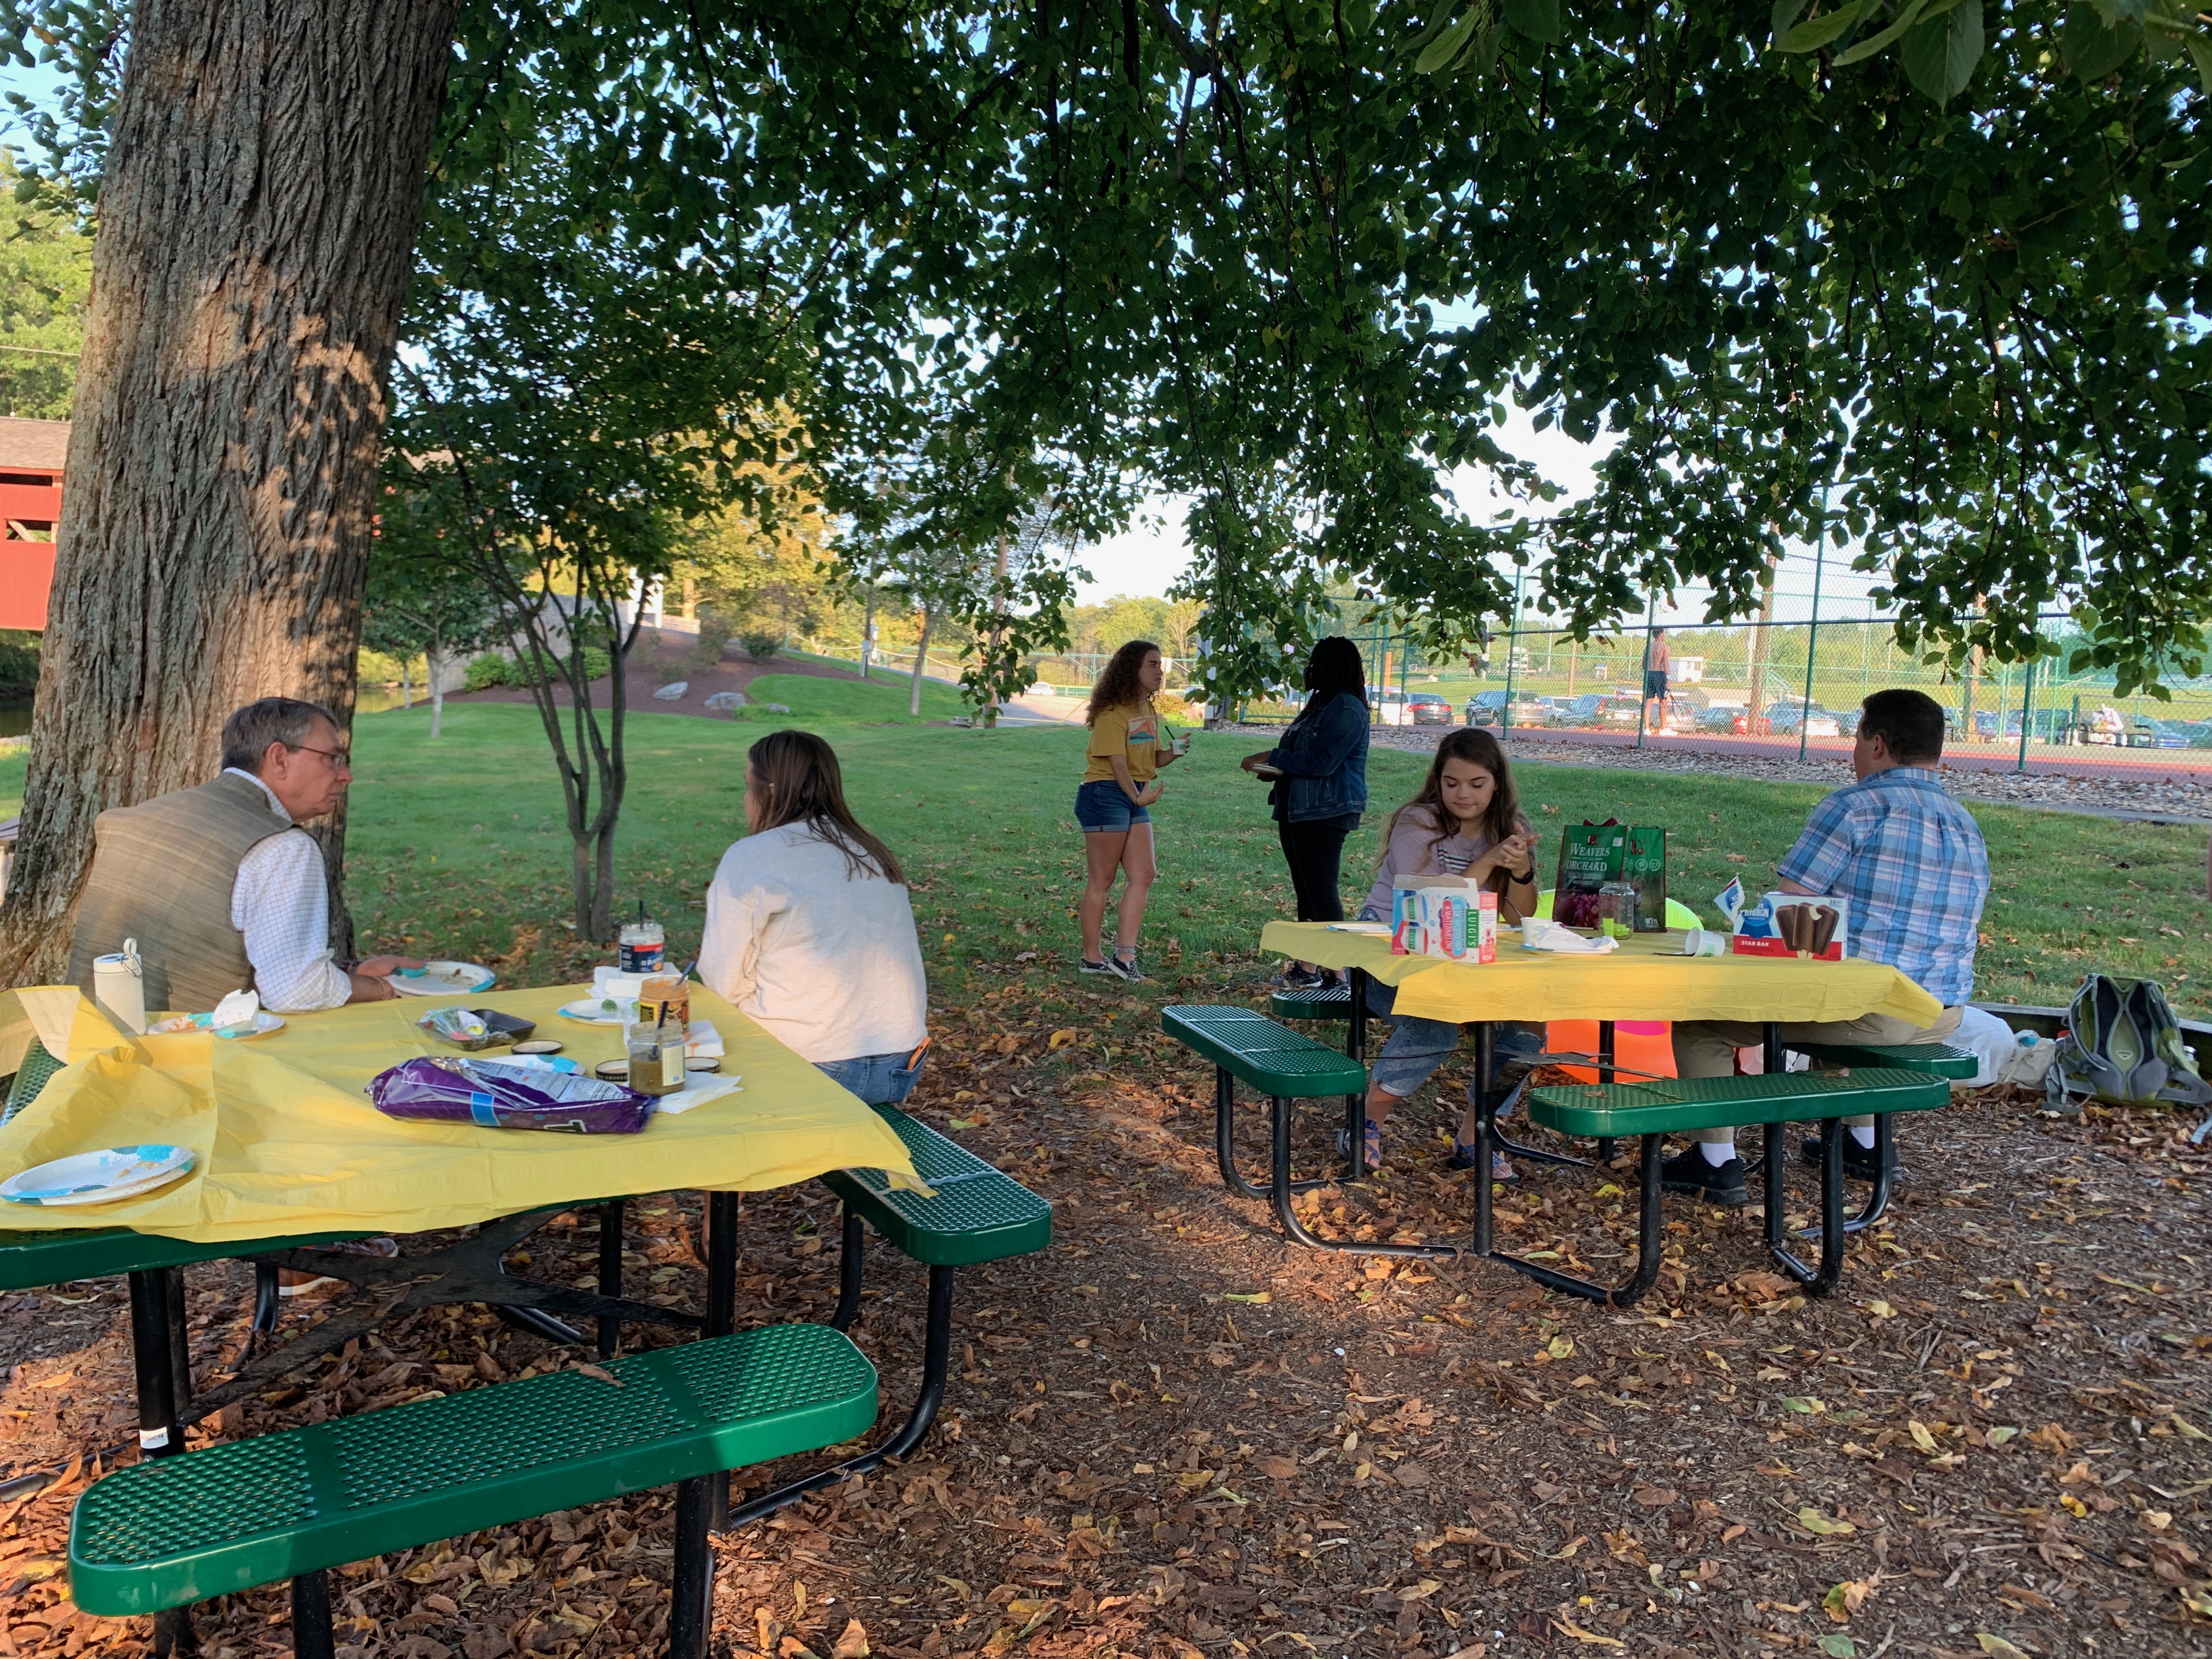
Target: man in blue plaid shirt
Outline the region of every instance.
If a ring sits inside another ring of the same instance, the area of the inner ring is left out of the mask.
[[[1978,923],[1990,887],[1986,848],[1976,822],[1943,788],[1937,772],[1946,727],[1942,708],[1921,691],[1892,689],[1866,697],[1852,758],[1857,781],[1830,793],[1815,807],[1801,837],[1778,868],[1781,891],[1849,899],[1850,954],[1897,968],[1944,1006],[1935,1024],[1923,1028],[1879,1012],[1849,1021],[1782,1026],[1784,1042],[1885,1045],[1942,1042],[1955,1030],[1971,992]],[[1733,1130],[1703,1131],[1699,1144],[1663,1164],[1665,1188],[1729,1206],[1748,1202],[1746,1166],[1735,1152]],[[1750,1022],[1677,1023],[1672,1038],[1678,1073],[1684,1078],[1730,1075],[1737,1049],[1763,1042],[1764,1028]],[[1873,1119],[1851,1118],[1844,1151],[1845,1174],[1866,1181],[1875,1177]]]

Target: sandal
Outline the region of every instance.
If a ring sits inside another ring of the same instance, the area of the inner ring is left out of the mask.
[[[1452,1152],[1443,1164],[1446,1169],[1455,1170],[1473,1170],[1475,1166],[1476,1150],[1473,1146],[1455,1140]],[[1517,1170],[1502,1152],[1493,1151],[1492,1160],[1492,1179],[1498,1182],[1514,1182],[1520,1179]]]

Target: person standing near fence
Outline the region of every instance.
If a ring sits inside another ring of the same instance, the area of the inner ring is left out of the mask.
[[[1648,641],[1644,692],[1646,702],[1646,728],[1654,731],[1663,730],[1668,707],[1671,652],[1664,629],[1654,629]]]
[[[1084,718],[1091,731],[1085,772],[1076,793],[1075,813],[1086,848],[1087,880],[1079,904],[1081,972],[1139,981],[1144,978],[1136,960],[1137,939],[1157,867],[1148,808],[1162,797],[1156,770],[1180,757],[1180,748],[1163,741],[1163,725],[1152,701],[1163,684],[1164,664],[1158,645],[1139,639],[1118,648],[1092,690]],[[1109,955],[1101,945],[1104,914],[1117,869],[1122,877],[1115,951]]]
[[[1293,888],[1298,921],[1340,921],[1344,916],[1340,890],[1342,848],[1366,807],[1366,766],[1370,720],[1362,659],[1355,643],[1344,636],[1328,636],[1313,647],[1304,674],[1307,701],[1275,748],[1245,757],[1242,768],[1273,781],[1269,799]],[[1338,977],[1301,962],[1289,967],[1276,982],[1287,988],[1316,988]]]

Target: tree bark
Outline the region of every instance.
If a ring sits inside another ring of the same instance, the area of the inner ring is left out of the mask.
[[[363,580],[376,496],[386,378],[407,283],[430,141],[442,106],[457,0],[394,0],[350,7],[316,0],[144,0],[137,9],[100,205],[94,273],[27,785],[21,852],[0,917],[0,982],[24,984],[59,975],[98,812],[204,781],[218,769],[220,726],[229,711],[258,696],[280,693],[324,702],[350,728]],[[343,809],[321,825],[341,945],[351,929],[341,901]]]
[[[441,642],[434,642],[426,655],[426,672],[431,710],[428,735],[434,741],[441,737],[443,697],[444,692],[443,683],[451,659]]]
[[[921,712],[921,695],[927,650],[935,617],[935,607],[926,605],[923,609],[922,622],[911,679],[909,710],[910,716],[918,716]]]

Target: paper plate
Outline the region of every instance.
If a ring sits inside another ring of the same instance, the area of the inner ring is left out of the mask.
[[[0,1198],[12,1202],[52,1207],[109,1202],[149,1192],[190,1172],[195,1156],[189,1149],[167,1145],[153,1144],[104,1149],[56,1160],[22,1172],[0,1182]]]
[[[562,1016],[584,1024],[618,1028],[635,1018],[635,1000],[617,1000],[612,1010],[607,1007],[605,999],[585,998],[562,1006],[556,1012]]]
[[[495,971],[483,965],[448,960],[428,961],[422,970],[395,970],[386,981],[400,995],[428,996],[471,995],[489,988],[496,978]]]
[[[166,1035],[210,1030],[212,1016],[209,1012],[174,1016],[148,1027],[149,1035]],[[254,1029],[250,1032],[214,1032],[220,1036],[256,1037],[265,1036],[284,1028],[286,1022],[280,1017],[262,1011],[257,1013]]]

